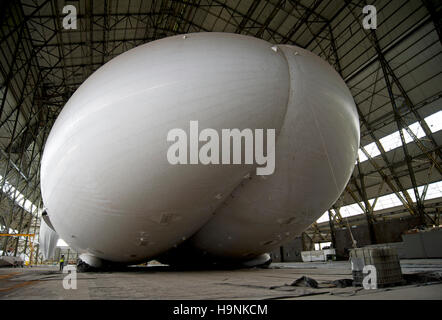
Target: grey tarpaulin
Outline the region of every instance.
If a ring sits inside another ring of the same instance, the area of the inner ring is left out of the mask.
[[[42,253],[45,260],[49,259],[54,257],[56,244],[59,238],[58,234],[48,226],[44,219],[41,219],[41,224],[40,228],[39,241],[40,249]]]

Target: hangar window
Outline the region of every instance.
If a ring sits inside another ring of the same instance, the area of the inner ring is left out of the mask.
[[[381,210],[403,205],[397,196],[393,193],[382,196],[379,197],[375,205],[374,210]],[[442,197],[442,181],[428,184],[428,189],[426,194],[425,199],[426,200]],[[356,215],[364,213],[361,209],[358,204],[351,204],[340,208],[340,212],[343,217],[347,217]],[[328,212],[326,212],[315,222],[319,223],[329,221]],[[411,198],[414,202],[416,201],[413,189],[411,188],[407,190],[407,191]],[[417,188],[419,193],[422,197],[425,187],[426,186],[421,186]],[[372,206],[374,199],[370,199],[369,202]],[[401,193],[402,197],[404,195]]]
[[[34,213],[37,208],[32,202],[24,197],[23,194],[14,187],[7,181],[9,180],[5,180],[3,186],[3,192],[8,195],[9,198],[15,200],[16,203],[30,213]],[[0,174],[0,183],[3,183],[3,178]]]
[[[391,194],[390,194],[379,197],[375,205],[375,210],[380,210],[389,208],[397,206],[400,206],[402,203],[397,196],[393,193]]]
[[[362,209],[360,208],[358,204],[352,204],[342,207],[340,210],[340,214],[341,212],[342,217],[345,217],[357,215],[363,213]]]
[[[427,117],[425,119],[432,133],[439,131],[440,130],[442,130],[442,111],[440,111]]]
[[[379,141],[386,152],[393,150],[401,146],[402,144],[400,136],[399,131],[397,131],[380,139]],[[429,116],[424,119],[430,129],[432,133],[434,133],[442,129],[442,110]],[[418,138],[425,137],[425,133],[423,129],[419,123],[416,122],[408,126],[408,127],[414,135]],[[363,147],[371,157],[375,157],[381,154],[377,147],[375,141]],[[407,130],[403,129],[404,138],[406,143],[410,143],[414,140]],[[360,148],[358,152],[359,161],[362,162],[369,160],[364,153]]]
[[[375,157],[381,154],[375,142],[373,142],[365,146],[364,147],[367,152],[371,157]],[[359,161],[362,162],[368,160],[368,159],[365,154],[360,148],[358,152],[359,157]]]

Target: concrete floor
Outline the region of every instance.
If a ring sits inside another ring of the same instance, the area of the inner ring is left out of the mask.
[[[77,273],[77,290],[67,290],[63,288],[63,279],[66,275],[59,272],[55,266],[40,266],[29,268],[0,268],[0,299],[51,299],[55,300],[62,299],[341,299],[442,299],[442,282],[437,282],[406,285],[374,290],[365,290],[353,287],[343,288],[336,288],[330,282],[338,279],[351,278],[350,263],[345,261],[321,263],[273,263],[269,269],[214,270],[196,271],[177,271],[167,266],[129,267],[124,271],[95,273]],[[429,260],[401,260],[402,273],[407,274],[421,272],[437,272],[442,274],[442,259],[433,259]],[[292,287],[288,284],[303,276],[311,277],[319,283],[319,288]]]

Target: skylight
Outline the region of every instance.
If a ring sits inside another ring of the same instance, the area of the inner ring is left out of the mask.
[[[381,154],[375,142],[373,142],[365,146],[364,147],[367,152],[371,157],[374,157]],[[362,162],[368,160],[368,159],[365,154],[360,148],[358,151],[359,159],[359,161]]]
[[[20,207],[24,208],[27,212],[32,213],[34,213],[37,208],[37,206],[33,204],[30,200],[26,199],[23,194],[22,194],[6,180],[5,181],[3,187],[3,192],[9,196],[13,200],[15,196],[15,201]],[[3,179],[3,178],[0,174],[0,183],[2,183]]]
[[[390,151],[399,147],[402,145],[400,136],[399,131],[397,131],[380,139],[379,141],[386,152]],[[432,133],[434,133],[442,129],[442,110],[425,118],[425,121],[428,125]],[[416,122],[408,126],[409,128],[417,138],[421,138],[425,136],[424,130],[418,122]],[[371,157],[375,157],[381,154],[377,147],[375,141],[363,147]],[[403,129],[404,138],[406,143],[409,143],[413,141],[413,139],[410,135],[407,130]],[[359,161],[362,162],[369,160],[364,153],[360,148],[358,151]]]
[[[440,111],[436,113],[429,116],[425,118],[425,120],[427,124],[430,128],[431,132],[436,132],[442,129],[442,111]]]
[[[378,197],[374,210],[381,210],[402,205],[402,203],[397,196],[393,193]],[[425,199],[426,200],[442,197],[442,181],[439,181],[428,185],[427,193]],[[351,204],[340,208],[340,213],[343,218],[356,215],[364,213],[358,204]],[[327,210],[316,222],[319,223],[329,221],[328,212]],[[416,201],[413,189],[411,188],[407,190],[407,191],[411,198],[414,202]],[[422,196],[424,189],[424,185],[417,188],[419,193]],[[369,199],[369,203],[372,205],[375,199]]]

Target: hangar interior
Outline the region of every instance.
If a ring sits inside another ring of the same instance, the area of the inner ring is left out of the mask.
[[[442,149],[442,110],[441,106],[442,60],[441,2],[430,0],[387,1],[331,0],[270,0],[264,1],[242,0],[150,0],[79,0],[73,1],[51,0],[7,0],[0,3],[0,80],[1,84],[0,97],[0,228],[3,235],[0,240],[1,255],[21,256],[27,263],[36,264],[44,263],[37,243],[43,206],[40,189],[40,162],[46,139],[61,109],[78,87],[98,68],[121,53],[145,43],[173,35],[197,32],[228,32],[253,36],[277,44],[292,44],[310,50],[329,62],[344,79],[354,98],[360,120],[361,136],[359,154],[352,177],[338,201],[291,244],[272,253],[274,261],[300,261],[300,252],[331,246],[336,249],[338,257],[348,258],[348,249],[352,248],[352,238],[360,246],[403,242],[403,234],[439,228],[442,202]],[[363,9],[367,4],[376,6],[377,29],[363,28]],[[63,28],[64,5],[73,5],[77,10],[76,28]],[[69,252],[72,261],[78,256],[68,248],[62,246],[59,251]],[[420,258],[442,258],[439,252]],[[433,245],[441,247],[440,232]]]

